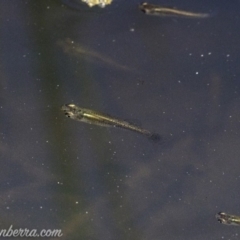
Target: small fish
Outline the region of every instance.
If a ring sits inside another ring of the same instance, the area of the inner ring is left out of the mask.
[[[161,140],[161,136],[139,127],[129,123],[129,122],[112,117],[106,114],[87,109],[79,107],[74,104],[66,104],[61,107],[61,109],[65,114],[68,117],[75,120],[80,121],[91,124],[108,127],[117,127],[134,131],[144,135],[156,142]]]
[[[81,9],[81,2],[85,2],[90,7],[92,7],[96,5],[102,8],[104,8],[106,5],[111,4],[112,0],[80,0],[82,1],[78,0],[62,0],[63,3],[68,6],[77,10]]]
[[[163,16],[163,17],[167,16],[174,17],[180,17],[199,18],[206,18],[211,16],[210,14],[206,13],[197,13],[180,10],[173,8],[163,7],[156,5],[151,4],[144,2],[139,6],[140,10],[149,15]]]
[[[240,226],[240,216],[233,215],[227,214],[223,212],[218,212],[220,213],[216,214],[216,216],[215,216],[220,223],[227,225]]]
[[[57,43],[58,45],[62,47],[64,51],[70,54],[78,57],[81,56],[89,57],[95,60],[97,60],[107,65],[115,68],[118,69],[126,71],[132,71],[131,69],[126,66],[120,64],[105,56],[98,53],[94,51],[89,50],[82,46],[81,46],[70,39],[68,38],[64,39],[66,40],[59,40]]]
[[[111,4],[112,0],[82,0],[82,2],[84,2],[88,4],[90,8],[91,7],[97,5],[102,8],[104,8],[106,5]]]

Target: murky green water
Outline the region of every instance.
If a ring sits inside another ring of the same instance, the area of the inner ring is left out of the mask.
[[[63,239],[166,240],[238,239],[239,228],[220,225],[215,218],[215,213],[222,211],[240,215],[239,196],[240,170],[240,97],[239,70],[240,9],[239,2],[210,1],[153,2],[196,12],[217,12],[216,16],[206,19],[182,19],[162,18],[147,16],[138,9],[139,2],[114,0],[112,4],[102,9],[81,4],[75,9],[62,4],[61,0],[27,0],[0,0],[0,73],[0,111],[1,127],[0,132],[1,174],[0,229],[8,229],[12,224],[14,229],[24,228],[33,229],[62,229]],[[145,128],[161,134],[165,140],[164,145],[155,144],[140,135],[127,131],[113,128],[109,129],[73,121],[66,118],[59,108],[65,103],[74,103],[80,106],[138,122]],[[69,38],[81,48],[80,53],[73,53],[57,43]]]

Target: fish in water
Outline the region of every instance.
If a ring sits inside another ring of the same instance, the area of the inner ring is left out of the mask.
[[[102,8],[104,8],[106,5],[111,4],[112,0],[80,0],[82,1],[78,0],[62,0],[63,3],[68,6],[78,10],[82,8],[80,8],[81,6],[81,2],[85,2],[89,7],[98,6]]]
[[[90,7],[97,5],[101,7],[102,8],[104,8],[106,5],[111,4],[112,0],[82,0],[82,2],[86,2],[89,6]]]
[[[61,107],[61,109],[65,114],[68,117],[75,120],[91,124],[108,127],[117,127],[130,130],[137,132],[146,136],[150,139],[157,142],[161,140],[161,136],[159,134],[153,133],[145,129],[139,127],[126,121],[117,119],[117,118],[110,116],[106,114],[95,111],[92,110],[79,107],[74,104],[66,104]]]
[[[131,69],[126,66],[122,65],[103,55],[94,51],[89,50],[86,48],[82,46],[81,46],[70,39],[68,38],[64,39],[66,40],[59,40],[57,43],[58,45],[62,47],[65,52],[78,57],[80,56],[81,57],[82,56],[90,58],[99,62],[115,68],[118,69],[126,71],[132,71]]]
[[[218,212],[220,213],[216,214],[216,217],[219,222],[226,225],[240,226],[240,216],[233,215],[227,214],[223,212]]]
[[[210,14],[206,13],[196,13],[183,10],[179,10],[174,8],[163,7],[156,5],[150,4],[146,2],[144,2],[139,6],[140,10],[149,15],[163,16],[164,17],[168,16],[173,17],[180,17],[199,18],[206,18],[211,16]]]

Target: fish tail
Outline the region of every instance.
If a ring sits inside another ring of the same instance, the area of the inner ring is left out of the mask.
[[[150,140],[156,143],[162,142],[163,140],[163,138],[161,137],[162,136],[156,133],[151,133],[153,134],[149,134],[149,136],[148,136]]]

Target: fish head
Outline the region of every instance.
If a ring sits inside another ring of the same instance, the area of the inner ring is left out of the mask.
[[[216,214],[216,217],[219,222],[223,224],[230,225],[238,225],[236,224],[235,223],[233,218],[235,217],[233,215],[229,215],[223,212],[218,212],[220,213]]]
[[[215,215],[215,216],[218,221],[218,222],[223,223],[225,223],[225,213],[221,212],[220,212]]]
[[[72,104],[66,104],[61,107],[61,109],[67,117],[77,120],[81,120],[83,117],[83,113],[82,109],[76,106],[77,105],[70,103]]]
[[[154,6],[146,2],[143,2],[143,3],[139,5],[139,9],[143,12],[147,14],[152,10],[153,10]]]

